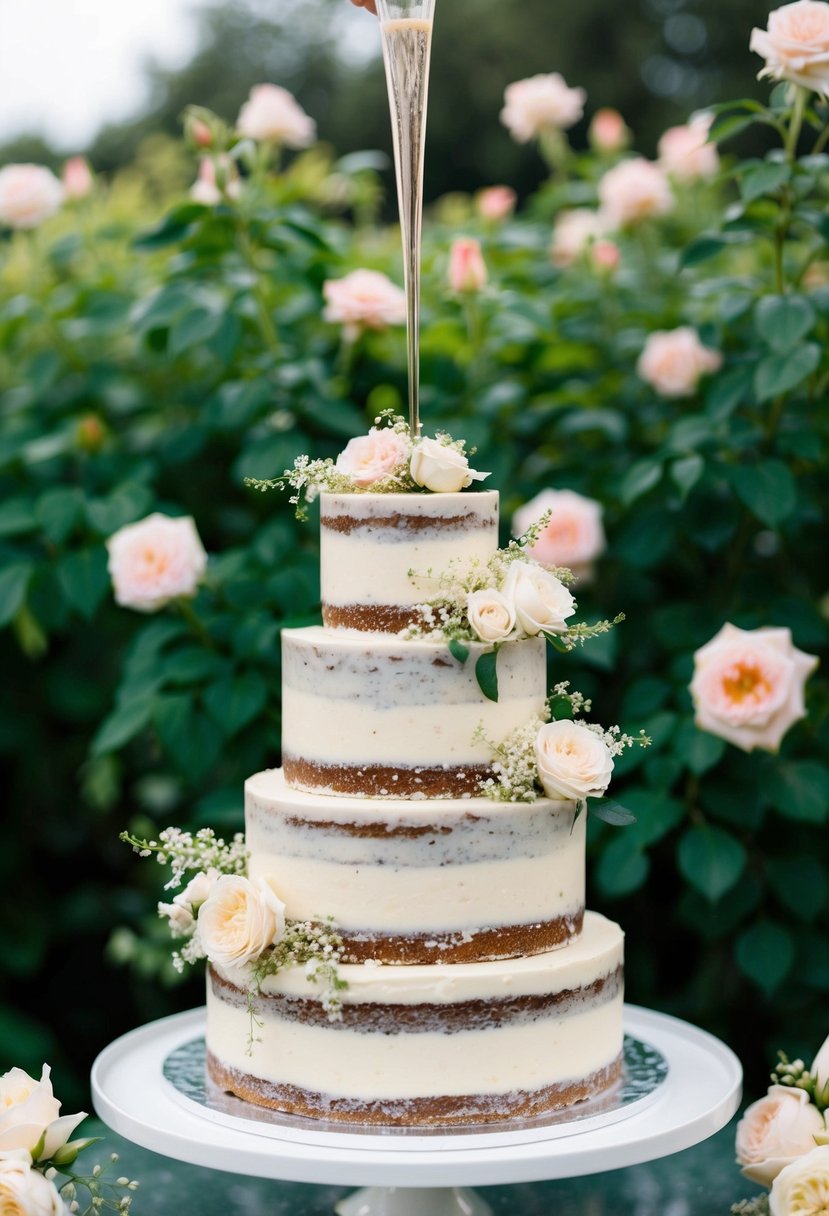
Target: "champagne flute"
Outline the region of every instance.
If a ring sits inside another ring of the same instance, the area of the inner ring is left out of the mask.
[[[407,301],[407,342],[409,421],[412,438],[416,439],[420,433],[419,390],[420,269],[423,197],[423,171],[429,72],[435,0],[376,0],[380,25],[392,123],[395,168],[404,258],[404,279]]]

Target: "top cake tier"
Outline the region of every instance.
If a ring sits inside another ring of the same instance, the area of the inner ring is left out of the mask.
[[[321,581],[323,622],[327,627],[396,633],[417,619],[416,605],[435,598],[439,590],[439,577],[450,568],[459,572],[478,560],[485,564],[498,548],[498,492],[491,491],[435,494],[321,494]]]

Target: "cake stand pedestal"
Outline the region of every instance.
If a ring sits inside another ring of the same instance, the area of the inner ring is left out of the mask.
[[[164,1074],[167,1061],[197,1045],[204,1032],[204,1009],[176,1015],[130,1032],[102,1051],[92,1070],[92,1091],[96,1112],[113,1130],[147,1149],[193,1164],[254,1177],[366,1187],[338,1203],[337,1216],[489,1216],[490,1209],[480,1196],[460,1188],[581,1176],[648,1161],[688,1148],[714,1134],[734,1115],[740,1099],[742,1074],[739,1061],[727,1047],[706,1032],[666,1015],[626,1006],[625,1032],[663,1057],[668,1069],[652,1091],[629,1105],[579,1117],[556,1116],[547,1124],[537,1120],[492,1130],[477,1127],[428,1131],[403,1129],[349,1128],[262,1112],[231,1099],[224,1110],[198,1104]]]

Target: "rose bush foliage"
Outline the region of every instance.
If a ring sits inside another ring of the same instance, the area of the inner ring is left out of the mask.
[[[551,660],[551,674],[592,696],[597,717],[652,736],[653,746],[617,758],[613,792],[637,817],[626,830],[591,823],[591,903],[621,920],[629,934],[629,996],[702,1022],[758,1057],[792,1025],[813,1041],[825,1032],[814,1011],[829,988],[829,946],[822,928],[828,889],[823,842],[829,808],[829,693],[821,671],[806,685],[807,716],[785,733],[779,752],[745,752],[696,727],[690,691],[694,656],[728,621],[739,628],[789,628],[800,651],[827,656],[824,504],[829,426],[824,400],[829,376],[829,158],[823,151],[824,111],[782,84],[766,109],[751,102],[722,110],[713,124],[724,166],[719,176],[670,177],[661,167],[607,146],[578,156],[556,140],[551,182],[518,212],[486,213],[456,197],[434,207],[425,229],[421,405],[427,433],[444,429],[478,446],[474,461],[501,491],[505,528],[514,512],[544,490],[571,490],[600,505],[606,547],[578,592],[589,619],[627,613],[626,623],[571,657]],[[114,840],[123,826],[151,836],[161,822],[239,828],[244,777],[279,759],[280,627],[318,619],[316,526],[298,524],[289,503],[245,489],[243,478],[277,476],[300,453],[334,457],[384,409],[405,412],[405,342],[395,318],[326,315],[324,285],[368,269],[400,282],[399,233],[369,223],[379,193],[370,158],[337,162],[314,146],[277,173],[268,146],[243,141],[232,153],[243,183],[237,191],[217,160],[215,204],[175,199],[161,209],[128,178],[96,187],[39,228],[7,232],[0,250],[0,621],[8,694],[0,708],[13,834],[3,855],[4,890],[20,932],[5,954],[16,992],[0,1017],[0,1036],[14,1039],[17,1058],[62,1055],[40,1010],[50,983],[69,1040],[95,1050],[116,1031],[199,996],[162,994],[146,977],[172,978],[162,931],[157,952],[132,931],[155,910]],[[210,560],[196,594],[148,615],[116,606],[107,569],[107,538],[153,514],[193,519]],[[691,328],[718,355],[681,397],[661,392],[636,370],[651,335]],[[549,254],[555,217],[579,207],[598,212],[614,257],[594,258],[598,235],[555,263]],[[446,289],[450,250],[459,236],[479,240],[488,282],[459,294]],[[59,984],[74,966],[95,977],[101,999],[66,1011]],[[753,124],[768,136],[766,156],[738,160],[739,132]],[[130,973],[97,964],[108,942],[108,963],[130,962]]]

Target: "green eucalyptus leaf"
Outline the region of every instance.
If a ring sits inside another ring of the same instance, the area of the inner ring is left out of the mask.
[[[816,319],[815,309],[806,297],[794,294],[765,296],[758,301],[754,315],[755,328],[760,338],[775,352],[784,353],[789,351],[811,331]]]
[[[478,684],[485,697],[493,702],[497,702],[499,697],[497,670],[497,659],[498,651],[497,647],[492,650],[484,652],[479,657],[475,666],[475,673]]]
[[[678,846],[677,858],[680,871],[692,887],[712,902],[718,900],[736,884],[745,868],[747,857],[744,847],[732,835],[721,828],[705,825],[690,828],[682,837]]]
[[[797,486],[791,471],[783,462],[776,460],[766,460],[751,466],[735,466],[730,474],[733,487],[741,500],[758,519],[772,528],[776,527],[791,515],[797,505]]]

